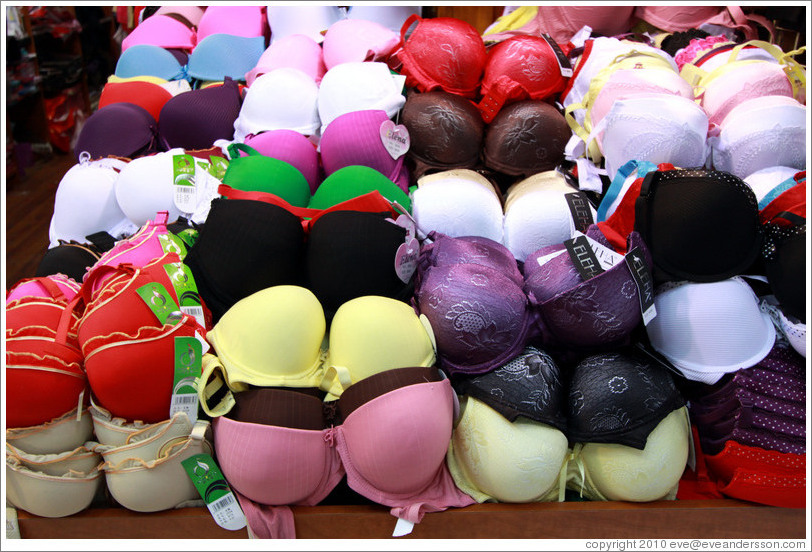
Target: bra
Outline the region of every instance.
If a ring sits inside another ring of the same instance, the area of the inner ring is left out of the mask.
[[[392,220],[381,214],[351,211],[337,211],[324,214],[312,225],[308,237],[304,266],[304,276],[306,287],[314,293],[324,308],[329,319],[343,303],[357,297],[368,295],[377,295],[408,301],[412,293],[411,278],[406,278],[406,274],[399,275],[397,267],[401,246],[406,247],[407,237],[404,227],[393,224]]]
[[[250,88],[258,77],[279,68],[294,68],[302,71],[312,78],[318,85],[327,70],[325,63],[322,48],[314,39],[307,35],[298,33],[285,36],[271,42],[270,46],[265,50],[255,66],[245,75],[246,85]]]
[[[745,281],[737,276],[723,281],[704,283],[683,281],[663,284],[656,288],[654,300],[657,314],[645,328],[653,348],[666,357],[685,378],[710,384],[718,382],[724,374],[753,366],[766,357],[775,342],[776,332],[769,315],[760,311],[756,295]],[[730,331],[730,321],[735,321],[736,332]]]
[[[779,166],[771,166],[759,170],[749,175],[743,180],[753,190],[759,205],[759,210],[763,209],[770,202],[782,192],[796,184],[794,177],[799,171],[793,167]]]
[[[175,48],[190,51],[194,48],[197,42],[197,35],[196,31],[173,17],[159,14],[155,14],[137,25],[122,41],[121,47],[122,52],[137,44],[150,44],[167,49]]]
[[[670,94],[652,94],[635,96],[622,100],[615,101],[611,109],[590,134],[587,143],[591,143],[592,138],[598,137],[608,177],[613,179],[619,167],[631,160],[646,161],[654,164],[667,163],[686,168],[703,167],[710,151],[706,144],[708,133],[708,116],[693,100]]]
[[[590,272],[581,273],[563,244],[548,246],[529,255],[524,264],[525,288],[533,312],[537,314],[535,322],[542,342],[551,347],[591,349],[627,343],[642,320],[640,296],[651,292],[651,287],[638,286],[632,271],[644,273],[651,268],[651,258],[645,243],[637,232],[632,232],[628,237],[624,256],[609,249],[609,243],[596,225],[591,225],[585,235],[590,248],[606,260],[597,274]]]
[[[247,90],[238,116],[234,123],[234,139],[240,143],[250,134],[258,134],[264,131],[282,129],[293,130],[305,135],[317,134],[320,124],[318,106],[319,86],[311,76],[299,69],[287,67],[280,67],[257,77]]]
[[[135,230],[116,200],[115,189],[119,172],[126,164],[122,161],[112,159],[91,161],[83,157],[81,162],[67,170],[57,186],[49,229],[50,247],[58,246],[60,240],[84,243],[88,241],[88,236],[101,231],[116,235]]]
[[[268,5],[267,10],[267,18],[271,31],[271,44],[293,34],[304,34],[320,44],[323,40],[325,31],[334,23],[344,18],[343,8],[337,6],[309,5],[286,6],[280,5]]]
[[[473,264],[455,264],[432,268],[422,275],[420,286],[415,293],[415,301],[418,311],[427,318],[436,336],[437,350],[441,368],[451,373],[479,374],[491,371],[523,349],[532,324],[531,311],[526,294],[509,276],[488,266]]]
[[[159,129],[170,148],[203,149],[210,147],[219,139],[232,139],[234,132],[234,123],[239,115],[242,101],[239,85],[227,76],[222,85],[193,90],[174,96],[162,107],[159,122]]]
[[[255,67],[266,47],[265,36],[242,36],[220,32],[201,37],[199,32],[199,41],[194,50],[188,58],[187,70],[188,76],[199,81],[223,81],[226,77],[230,77],[236,81],[244,81],[246,73]],[[248,10],[255,7],[243,7]]]
[[[544,171],[521,181],[524,185],[520,187],[509,188],[505,198],[505,212],[503,224],[503,242],[517,260],[523,263],[533,253],[548,246],[561,244],[572,237],[577,228],[575,218],[578,225],[589,224],[595,220],[595,210],[582,194],[577,194],[578,190],[568,184],[560,174],[553,171]]]
[[[765,96],[744,101],[731,110],[720,124],[719,136],[713,136],[707,139],[712,151],[713,167],[717,170],[728,172],[742,178],[764,168],[779,165],[793,167],[801,170],[805,169],[806,153],[805,139],[806,127],[806,107],[792,98],[784,96]]]
[[[48,249],[40,259],[34,274],[35,277],[50,276],[62,273],[78,282],[82,281],[89,267],[93,265],[100,257],[101,251],[92,244],[60,241],[57,245]]]
[[[111,156],[132,159],[168,149],[159,134],[158,126],[154,118],[143,107],[130,103],[114,103],[98,109],[86,120],[80,131],[73,149],[77,161],[82,161],[82,154],[86,151],[93,160]]]
[[[256,292],[275,285],[295,285],[300,283],[305,243],[304,231],[300,219],[283,207],[253,200],[229,199],[214,199],[210,212],[195,244],[190,248],[184,261],[192,271],[201,299],[211,309],[213,323],[217,323],[224,313],[238,301]]]
[[[376,169],[363,165],[349,165],[336,170],[325,178],[311,198],[308,207],[312,209],[324,210],[375,191],[379,192],[387,201],[397,203],[408,212],[412,212],[412,199],[399,186]]]
[[[394,64],[401,66],[395,69],[406,76],[406,86],[424,92],[439,89],[468,98],[473,99],[478,94],[488,55],[483,41],[478,32],[470,23],[456,18],[442,17],[424,19],[415,14],[407,18],[400,29],[401,41],[400,46],[393,54]]]
[[[412,195],[413,206],[412,213],[417,225],[420,239],[434,231],[451,237],[476,236],[487,238],[501,243],[503,234],[503,214],[501,201],[490,181],[479,173],[469,169],[443,171],[422,177]]]
[[[687,407],[681,407],[668,414],[650,433],[643,449],[612,443],[575,443],[567,465],[567,488],[590,500],[619,500],[637,502],[674,499],[689,456],[690,442],[690,427],[687,414]]]
[[[767,280],[782,312],[805,324],[806,320],[806,279],[804,275],[807,253],[805,219],[802,224],[783,228],[773,223],[769,223],[764,226],[765,234],[765,246],[763,256]]]
[[[697,282],[709,282],[723,280],[746,272],[758,256],[762,241],[756,198],[749,186],[736,176],[724,172],[701,169],[692,170],[651,171],[643,178],[639,195],[635,202],[634,227],[646,242],[652,255],[655,280],[689,280]]]
[[[291,164],[276,158],[264,156],[252,148],[243,144],[236,143],[229,146],[230,162],[222,179],[222,183],[234,189],[250,192],[254,191],[270,193],[278,196],[295,207],[306,207],[310,201],[310,186],[302,173]],[[237,150],[245,151],[249,155],[241,156],[236,153]]]
[[[487,266],[500,271],[511,279],[519,286],[523,285],[523,277],[511,252],[502,244],[488,238],[477,236],[467,236],[453,237],[433,231],[422,244],[418,259],[417,274],[419,278],[432,268],[466,263]]]
[[[405,155],[401,152],[396,158],[388,151],[381,137],[381,129],[389,120],[387,113],[382,110],[362,110],[346,113],[335,118],[325,129],[319,141],[320,157],[326,177],[346,166],[361,165],[373,168],[395,183],[404,193],[408,193],[410,178],[409,170],[404,164]]]
[[[318,97],[318,114],[321,125],[321,135],[331,122],[339,116],[353,111],[370,110],[383,110],[392,120],[405,104],[405,97],[402,93],[403,85],[403,77],[392,73],[386,63],[373,61],[354,61],[342,63],[333,67],[326,72],[319,86]]]
[[[243,37],[262,37],[268,35],[268,24],[265,12],[265,7],[261,6],[208,6],[203,13],[198,24],[198,34],[200,41],[213,34],[226,34]]]
[[[459,168],[472,169],[478,165],[485,131],[485,124],[472,101],[442,90],[435,90],[421,93],[413,91],[408,94],[401,113],[401,121],[408,131],[411,141],[407,156],[415,165],[414,175],[417,180],[431,170],[443,170]]]
[[[386,62],[393,51],[399,46],[400,40],[398,33],[376,22],[363,19],[342,19],[329,26],[322,42],[324,62],[328,70],[341,63],[351,62],[380,61]]]
[[[434,370],[431,377],[423,376],[427,371],[415,367],[395,371],[390,370],[360,381],[349,388],[332,406],[343,418],[327,416],[322,429],[301,429],[274,424],[274,420],[256,423],[219,417],[214,420],[214,437],[219,463],[227,480],[236,492],[249,500],[240,500],[250,519],[259,505],[315,505],[325,498],[346,474],[348,485],[360,494],[379,504],[390,506],[392,515],[414,523],[420,522],[426,512],[437,512],[452,507],[464,507],[475,502],[456,487],[444,463],[452,428],[454,395],[451,385]],[[288,398],[304,412],[311,411],[319,418],[324,403],[313,397],[300,393]],[[380,384],[382,378],[391,378],[390,372],[401,372],[413,370],[416,376],[401,375],[396,383]],[[291,394],[289,390],[263,389],[258,391],[276,399]],[[345,414],[351,393],[356,395],[355,408]],[[406,410],[411,413],[406,424],[402,415]],[[290,469],[294,467],[296,476],[291,478]]]
[[[524,99],[543,100],[554,100],[565,87],[567,76],[572,73],[568,62],[562,62],[565,58],[556,43],[541,36],[522,35],[509,38],[493,46],[489,50],[481,84],[481,99],[478,105],[484,121],[490,124],[505,105]]]
[[[255,150],[262,155],[289,163],[301,172],[307,181],[312,195],[318,187],[322,179],[322,168],[320,164],[319,154],[315,145],[303,134],[294,130],[282,129],[262,131],[258,134],[249,134],[244,140],[245,145]],[[247,155],[244,151],[239,155]]]
[[[132,103],[144,109],[159,123],[161,109],[174,95],[160,85],[152,82],[136,81],[130,82],[107,82],[102,89],[99,99],[98,109],[114,103]]]
[[[571,133],[564,117],[555,106],[541,100],[526,99],[518,101],[502,108],[486,129],[482,154],[485,166],[495,171],[509,175],[527,177],[533,174],[550,170],[564,162],[565,148]]]
[[[121,53],[115,67],[114,76],[123,79],[139,77],[154,77],[170,81],[187,79],[187,68],[185,64],[180,63],[176,57],[167,49],[151,44],[137,44],[131,46]]]

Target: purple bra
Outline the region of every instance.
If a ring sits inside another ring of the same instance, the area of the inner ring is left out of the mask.
[[[420,276],[432,267],[438,267],[456,264],[470,263],[489,267],[501,271],[519,286],[523,286],[523,277],[511,252],[501,243],[485,237],[475,236],[452,237],[432,230],[428,235],[428,239],[421,248],[418,263],[417,273],[419,282]]]
[[[627,262],[621,261],[597,275],[584,281],[562,243],[545,247],[533,253],[526,259],[523,267],[526,291],[533,309],[538,315],[539,331],[544,344],[553,347],[576,348],[589,348],[624,344],[641,321],[640,292]],[[627,251],[638,250],[637,258],[651,270],[651,258],[644,242],[638,233],[632,231],[627,240]],[[587,229],[586,235],[606,247],[612,248],[596,224]],[[560,252],[554,259],[547,257]]]
[[[527,297],[520,286],[501,270],[479,264],[464,263],[432,267],[422,275],[420,285],[415,294],[416,305],[420,314],[425,315],[429,321],[435,335],[440,366],[450,373],[483,374],[493,370],[518,354],[524,347],[533,323]]]

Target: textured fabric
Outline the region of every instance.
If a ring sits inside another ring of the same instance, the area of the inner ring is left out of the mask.
[[[204,149],[212,146],[217,139],[231,140],[234,133],[234,123],[239,115],[242,101],[239,86],[235,81],[227,77],[222,85],[193,90],[180,94],[167,101],[161,110],[158,129],[170,148]]]
[[[238,81],[244,81],[246,73],[255,67],[265,49],[265,39],[261,36],[243,36],[221,33],[214,33],[201,38],[188,60],[188,76],[203,81],[222,81],[226,76]]]
[[[750,186],[754,193],[761,209],[767,205],[762,203],[762,201],[769,202],[774,193],[778,190],[784,190],[783,185],[794,185],[795,181],[793,177],[799,172],[796,168],[783,166],[771,166],[759,170],[746,176],[743,180]]]
[[[424,236],[433,231],[453,237],[476,236],[487,238],[502,243],[503,214],[501,203],[489,181],[476,172],[466,169],[444,171],[423,177],[418,183],[418,189],[412,193],[413,205],[413,214],[419,230]]]
[[[104,85],[99,99],[98,110],[111,104],[125,102],[140,106],[148,112],[155,120],[159,122],[161,109],[173,96],[170,92],[156,83],[140,81],[130,82],[109,82]]]
[[[492,371],[522,350],[525,345],[531,319],[528,300],[521,287],[500,271],[483,265],[469,264],[456,264],[431,269],[423,275],[420,286],[415,295],[418,309],[430,322],[435,334],[440,366],[451,373],[479,374]]]
[[[390,55],[401,42],[398,33],[376,22],[363,19],[344,19],[334,23],[327,29],[322,44],[325,66],[329,69],[341,63],[371,61],[387,61]]]
[[[487,266],[500,271],[511,279],[519,286],[523,286],[523,277],[513,256],[504,245],[488,238],[477,236],[467,236],[453,237],[437,232],[429,233],[428,238],[421,247],[417,270],[419,277],[432,268],[466,263]]]
[[[504,107],[487,127],[484,143],[483,156],[485,165],[493,170],[514,176],[525,176],[553,169],[564,161],[564,150],[571,133],[564,116],[552,105],[541,100],[528,99],[516,102]]]
[[[247,156],[233,156],[222,178],[222,183],[234,189],[249,192],[253,191],[274,194],[296,207],[306,207],[310,201],[310,186],[302,173],[290,163],[274,158],[252,153]]]
[[[57,245],[48,249],[40,259],[34,274],[35,277],[48,276],[54,275],[59,273],[64,274],[78,282],[82,281],[89,267],[97,261],[102,253],[91,244],[68,242],[62,242]]]
[[[327,126],[339,116],[353,111],[368,110],[384,110],[389,118],[393,119],[406,102],[402,92],[402,80],[392,73],[385,62],[358,61],[341,63],[328,70],[319,85],[318,102],[318,114],[321,124],[321,133],[323,134]]]
[[[268,130],[285,129],[297,131],[305,135],[315,134],[319,128],[318,100],[319,88],[315,81],[306,73],[299,69],[288,67],[281,67],[257,77],[247,91],[238,117],[234,122],[234,139],[241,142],[250,134],[257,134]]]
[[[515,36],[498,43],[489,49],[481,86],[481,100],[478,106],[486,123],[491,123],[505,105],[524,99],[543,100],[554,100],[565,87],[567,78],[563,75],[556,53],[548,42],[540,36]]]
[[[281,207],[251,200],[213,200],[211,211],[197,241],[188,251],[185,261],[192,271],[201,297],[210,308],[215,323],[237,301],[265,288],[276,285],[300,283],[302,261],[304,253],[304,233],[299,218]]]
[[[685,406],[669,413],[649,434],[644,449],[640,449],[613,443],[576,443],[568,464],[567,487],[590,500],[622,500],[636,502],[671,499],[675,498],[680,479],[685,469],[689,455],[690,427]]]
[[[628,341],[632,333],[641,321],[640,293],[626,259],[585,281],[576,269],[570,255],[565,252],[563,245],[544,247],[529,256],[525,263],[525,287],[532,309],[539,314],[539,330],[543,341],[551,346],[590,348],[622,344]],[[636,265],[651,267],[651,259],[645,244],[637,233],[632,232],[626,243],[627,255],[637,248],[637,253],[629,260]],[[596,225],[592,225],[585,234],[605,247],[609,245]],[[559,252],[553,259],[547,256]]]
[[[236,422],[220,416],[214,423],[215,446],[218,451],[218,461],[228,482],[239,492],[260,504],[277,505],[315,505],[325,498],[345,474],[352,489],[377,503],[392,507],[392,515],[417,523],[425,513],[470,505],[474,500],[456,488],[445,464],[445,456],[451,436],[453,411],[453,391],[446,381],[422,383],[399,388],[373,399],[355,410],[340,425],[318,431]],[[288,475],[294,466],[296,477]]]
[[[376,190],[389,201],[396,202],[402,207],[411,213],[412,204],[409,196],[391,180],[381,173],[373,168],[361,165],[350,165],[341,168],[326,177],[313,195],[308,206],[314,209],[325,209]]]
[[[805,225],[783,228],[768,223],[765,227],[765,266],[767,279],[782,311],[802,323],[806,323],[806,279],[804,275],[807,254]]]
[[[140,77],[144,76],[155,77],[169,81],[186,78],[186,69],[169,50],[150,44],[137,44],[130,47],[119,56],[114,73],[116,77],[123,78]]]
[[[286,162],[290,164],[300,171],[307,181],[312,195],[322,181],[322,171],[319,155],[315,145],[303,134],[294,130],[282,129],[276,129],[248,135],[245,139],[245,144],[264,156]]]
[[[326,360],[328,375],[322,386],[334,396],[339,396],[352,385],[378,373],[396,368],[434,366],[436,358],[432,329],[408,304],[391,298],[376,296],[362,296],[348,301],[341,305],[331,322],[329,352]]]
[[[305,260],[305,278],[307,285],[319,299],[329,317],[346,301],[366,295],[376,295],[407,301],[411,296],[412,289],[408,282],[402,282],[396,271],[396,255],[406,240],[406,230],[380,214],[350,211],[336,211],[324,215],[312,226],[308,238]]]
[[[666,416],[685,405],[685,401],[675,385],[672,375],[665,367],[634,353],[618,352],[594,355],[584,359],[574,369],[569,386],[567,418],[568,422],[568,436],[572,441],[586,443],[616,443],[644,450],[649,435]]]
[[[419,178],[430,170],[440,170],[456,168],[474,168],[478,164],[484,136],[485,126],[480,114],[472,102],[460,96],[441,90],[435,90],[422,93],[414,91],[408,94],[401,113],[402,124],[407,128],[411,141],[407,155],[415,164],[415,178]]]
[[[181,22],[167,15],[156,14],[145,20],[123,39],[121,46],[122,52],[137,44],[150,44],[168,49],[172,48],[183,49],[190,51],[195,47],[197,40],[196,32]]]
[[[744,280],[737,276],[723,281],[707,283],[685,282],[663,284],[656,289],[654,299],[657,315],[645,328],[653,347],[667,358],[687,379],[712,384],[718,382],[724,374],[753,366],[765,358],[772,348],[775,341],[775,329],[768,314],[760,312],[756,295]],[[729,331],[731,322],[735,321],[736,332]]]
[[[83,152],[87,152],[92,160],[110,156],[133,158],[157,152],[166,149],[158,134],[158,126],[154,118],[143,108],[134,104],[124,102],[109,105],[94,112],[85,122],[80,131],[74,149],[75,158],[80,161]]]
[[[714,168],[744,178],[760,169],[778,165],[794,167],[800,170],[805,169],[806,155],[807,150],[805,140],[807,115],[805,106],[796,100],[785,96],[765,96],[744,101],[731,110],[721,122],[719,136],[710,138],[709,143],[712,149],[712,160]]]
[[[458,488],[479,502],[499,502],[516,503],[560,500],[558,484],[568,456],[567,440],[565,434],[559,429],[521,416],[510,422],[488,403],[472,396],[464,396],[461,402],[463,412],[459,423],[455,426],[447,456],[449,470]]]
[[[198,24],[198,36],[201,41],[210,35],[219,34],[225,34],[243,37],[263,37],[268,34],[268,28],[264,6],[252,6],[216,5],[207,7],[202,15]]]
[[[360,110],[346,113],[335,118],[324,130],[319,142],[320,156],[326,177],[344,167],[352,165],[366,166],[376,170],[398,185],[407,194],[410,182],[410,175],[408,169],[404,164],[402,155],[396,159],[391,156],[381,139],[381,129],[384,122],[389,121],[389,117],[384,110]]]
[[[412,16],[405,21],[401,30],[401,46],[393,55],[403,66],[398,70],[406,76],[406,85],[422,92],[439,89],[468,98],[473,98],[477,95],[487,60],[487,54],[484,43],[476,29],[468,22],[453,18],[443,17],[424,19],[418,16]],[[407,33],[416,21],[416,26],[406,38]]]
[[[752,190],[740,178],[724,172],[704,170],[678,170],[649,172],[642,183],[640,195],[636,200],[634,229],[639,232],[649,247],[655,267],[655,279],[688,280],[699,282],[720,281],[746,272],[758,256],[761,244],[757,202]]]
[[[528,346],[521,353],[487,374],[470,377],[461,377],[451,382],[458,394],[471,396],[484,403],[510,421],[514,422],[521,417],[554,427],[563,432],[567,430],[565,414],[565,390],[559,367],[550,355],[536,347]]]
[[[326,68],[322,48],[313,38],[304,34],[292,34],[273,40],[271,44],[263,53],[257,62],[256,66],[246,74],[245,79],[249,88],[258,77],[275,69],[285,67],[299,69],[311,77],[318,84],[326,72]]]

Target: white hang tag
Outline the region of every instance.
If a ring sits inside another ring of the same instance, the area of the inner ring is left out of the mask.
[[[398,518],[395,528],[392,535],[394,537],[399,537],[407,535],[412,532],[415,524],[402,518]]]
[[[606,171],[597,168],[590,160],[584,158],[578,158],[576,162],[578,169],[578,173],[579,189],[583,191],[592,191],[598,193],[603,193],[603,183],[599,176]]]
[[[391,157],[396,160],[406,154],[410,146],[410,137],[407,128],[403,125],[396,125],[392,120],[386,120],[381,123],[380,130],[380,137],[383,145]]]
[[[624,261],[624,256],[603,245],[586,235],[586,237],[601,266],[605,270],[610,269],[618,263]]]
[[[405,284],[409,283],[417,267],[417,261],[420,248],[419,242],[415,237],[407,238],[406,242],[400,245],[397,250],[395,256],[395,270],[399,279]]]
[[[190,213],[194,212],[197,202],[197,191],[195,183],[196,177],[196,166],[193,157],[187,154],[173,156],[173,174],[174,202],[177,209],[184,213]]]
[[[19,525],[16,509],[12,507],[6,506],[6,539],[21,539],[21,535]]]

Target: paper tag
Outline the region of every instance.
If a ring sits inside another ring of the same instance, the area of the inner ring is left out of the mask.
[[[176,295],[179,299],[179,309],[184,313],[193,316],[202,327],[205,327],[205,320],[204,313],[194,277],[189,267],[182,262],[164,264],[164,268],[175,289]]]
[[[240,530],[246,526],[246,518],[237,500],[213,458],[209,454],[201,453],[182,461],[181,463],[206,504],[210,512],[219,526],[228,530]]]
[[[605,246],[588,236],[586,236],[591,248],[604,271],[610,269],[618,263],[624,261],[624,256]]]
[[[184,243],[187,249],[193,246],[196,242],[199,236],[199,231],[194,228],[187,228],[176,233],[176,236]]]
[[[654,304],[654,285],[651,273],[641,253],[638,248],[633,248],[626,256],[626,262],[634,279],[638,289],[644,325],[648,325],[651,320],[656,316],[656,308]]]
[[[566,253],[566,250],[559,250],[541,257],[537,258],[537,263],[538,261],[539,266],[543,266],[553,259],[561,255],[562,254]]]
[[[12,507],[6,506],[6,539],[21,539],[21,535],[19,525],[16,509]]]
[[[209,174],[219,180],[222,180],[228,167],[228,160],[222,157],[218,156],[210,156],[210,163],[206,169]]]
[[[407,233],[407,240],[416,237],[416,224],[414,220],[410,215],[406,214],[401,214],[394,220],[395,224],[406,229]]]
[[[575,267],[583,279],[585,281],[604,272],[596,255],[590,245],[589,241],[585,235],[582,234],[565,241],[564,244]]]
[[[165,253],[174,253],[178,255],[182,258],[184,258],[187,252],[186,246],[183,241],[173,233],[169,232],[169,233],[158,235],[159,242],[162,248]]]
[[[397,537],[408,535],[412,532],[414,527],[414,523],[403,519],[398,517],[392,536]]]
[[[164,325],[169,321],[174,320],[173,314],[182,316],[178,306],[164,286],[157,282],[152,282],[141,287],[136,290],[139,295],[156,316],[161,324]]]
[[[573,70],[570,62],[558,45],[549,34],[543,32],[542,36],[552,49],[556,57],[559,67],[561,76],[569,78],[573,75]]]
[[[403,125],[396,125],[392,120],[386,120],[381,123],[380,130],[380,138],[385,148],[391,157],[396,160],[405,154],[409,150],[410,144],[410,137],[407,128]]]
[[[407,241],[399,246],[395,255],[395,270],[399,278],[403,283],[408,284],[417,267],[417,261],[420,248],[420,244],[416,238],[407,238]]]
[[[195,381],[202,373],[202,347],[200,343],[195,337],[177,336],[174,340],[174,373],[173,390],[171,398],[169,417],[172,418],[176,412],[185,412],[193,424],[197,421],[199,401]]]
[[[176,207],[181,211],[185,213],[190,213],[194,211],[197,203],[197,197],[195,182],[195,174],[196,170],[194,158],[187,154],[173,155],[173,170],[174,202]]]
[[[590,225],[594,223],[594,219],[591,210],[591,205],[585,193],[581,191],[564,194],[569,207],[572,219],[575,229],[580,232],[585,232]]]

